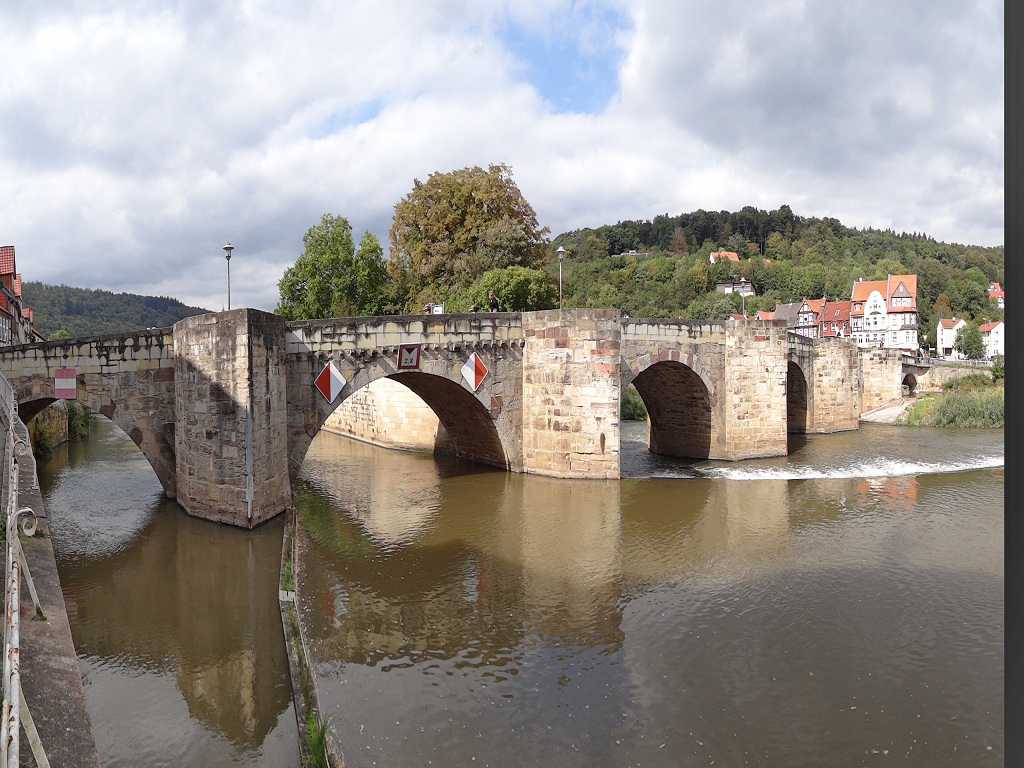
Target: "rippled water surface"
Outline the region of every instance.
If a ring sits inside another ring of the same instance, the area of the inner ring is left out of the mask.
[[[644,425],[627,424],[622,439],[625,480],[576,482],[500,473],[419,455],[394,453],[324,433],[316,439],[295,492],[304,530],[302,609],[310,625],[320,692],[350,766],[395,765],[523,766],[876,765],[887,759],[918,766],[1000,764],[1003,746],[1003,449],[1001,432],[920,430],[868,424],[858,432],[801,437],[792,457],[735,463],[665,460],[647,453]]]
[[[375,448],[326,433],[316,437],[294,491],[302,522],[300,601],[324,707],[350,768],[358,766],[753,766],[1000,765],[1003,761],[1003,432],[922,430],[867,424],[860,431],[798,438],[790,457],[733,463],[666,460],[647,453],[644,425],[626,424],[621,444],[625,480],[580,482],[507,474],[451,460]],[[151,468],[131,440],[98,417],[93,438],[40,465],[53,539],[103,766],[298,766],[298,746],[276,593],[282,526],[278,519],[250,532],[193,519],[164,497]]]

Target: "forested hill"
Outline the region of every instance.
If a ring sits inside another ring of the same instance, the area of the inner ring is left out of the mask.
[[[209,310],[188,306],[172,298],[147,296],[65,286],[52,286],[37,282],[24,282],[22,286],[24,304],[34,310],[34,327],[47,339],[56,331],[63,329],[72,337],[76,337],[135,331],[152,327],[168,327],[186,317],[205,313]]]

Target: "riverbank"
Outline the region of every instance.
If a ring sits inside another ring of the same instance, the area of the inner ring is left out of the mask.
[[[892,424],[897,423],[915,403],[914,398],[900,398],[899,401],[871,410],[860,415],[859,420],[865,422],[873,423]]]

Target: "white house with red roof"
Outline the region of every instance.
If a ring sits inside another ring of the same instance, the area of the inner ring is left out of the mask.
[[[726,261],[739,262],[739,257],[738,253],[729,251],[720,251],[718,252],[711,252],[709,256],[710,263],[714,264],[720,261]]]
[[[981,324],[979,328],[984,346],[986,358],[991,359],[998,355],[1004,355],[1004,324],[1001,320],[994,322]]]
[[[992,281],[989,286],[988,293],[989,298],[996,300],[999,309],[1004,310],[1004,291],[998,282]]]
[[[954,348],[956,336],[960,329],[966,325],[965,319],[953,317],[954,318],[940,318],[937,325],[936,334],[936,355],[942,358],[959,357]]]
[[[917,288],[917,275],[888,275],[886,280],[872,281],[860,280],[854,283],[851,298],[850,327],[859,347],[895,348],[915,351],[919,349],[918,332],[919,325],[916,300]]]

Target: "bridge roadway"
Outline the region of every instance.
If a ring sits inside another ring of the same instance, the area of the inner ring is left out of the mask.
[[[782,321],[624,319],[617,310],[579,309],[536,312],[385,316],[292,322],[256,309],[238,309],[188,318],[168,328],[16,346],[0,351],[0,367],[14,385],[24,421],[55,400],[55,372],[73,368],[78,399],[113,421],[131,437],[151,463],[167,494],[193,515],[249,528],[285,510],[291,502],[291,488],[309,445],[335,407],[354,392],[378,378],[389,377],[409,387],[438,414],[459,457],[511,470],[559,477],[618,478],[620,393],[632,383],[646,403],[650,418],[650,449],[663,455],[733,460],[787,454],[789,433],[857,429],[859,414],[896,400],[912,378],[898,350],[859,350],[851,339],[809,339],[789,332]],[[330,402],[313,382],[332,363],[345,384]],[[474,355],[486,372],[475,389],[462,370]]]

